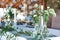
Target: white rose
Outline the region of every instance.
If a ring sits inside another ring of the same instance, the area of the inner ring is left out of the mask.
[[[34,17],[38,16],[36,15],[32,16]]]
[[[38,6],[38,4],[36,4],[35,3],[34,8],[37,8]]]

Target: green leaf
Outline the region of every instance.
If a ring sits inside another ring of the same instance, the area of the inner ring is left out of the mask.
[[[35,23],[38,23],[38,19],[39,20],[38,16],[35,16],[34,19]]]
[[[44,21],[45,22],[49,21],[48,20],[48,15],[46,14],[43,15]]]

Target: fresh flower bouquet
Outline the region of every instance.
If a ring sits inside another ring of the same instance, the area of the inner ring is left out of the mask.
[[[47,10],[43,10],[41,6],[42,5],[38,6],[38,4],[35,4],[34,9],[35,7],[35,13],[33,10],[31,16],[33,18],[35,25],[35,31],[33,33],[33,38],[34,36],[33,40],[45,40],[45,39],[47,36],[47,23],[49,16],[54,16],[55,18],[56,14],[54,10],[54,9],[48,7]],[[40,10],[37,10],[38,9]]]

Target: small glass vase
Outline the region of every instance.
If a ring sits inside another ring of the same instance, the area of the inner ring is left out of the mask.
[[[33,38],[34,36],[33,40],[46,40],[47,34],[47,27],[45,22],[44,24],[44,21],[43,16],[39,16],[39,20],[38,23],[35,23],[35,29],[34,27],[35,31],[33,33]]]

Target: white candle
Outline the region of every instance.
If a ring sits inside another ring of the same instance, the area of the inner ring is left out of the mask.
[[[43,26],[43,16],[41,16],[41,26]],[[43,10],[43,5],[41,5],[41,10]]]
[[[16,25],[16,11],[18,10],[14,9],[14,25]]]
[[[41,16],[41,26],[43,26],[43,16]]]
[[[43,5],[41,5],[41,10],[43,10]]]

